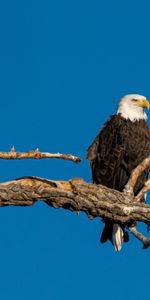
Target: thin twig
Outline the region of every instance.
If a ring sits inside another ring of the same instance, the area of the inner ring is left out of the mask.
[[[133,191],[138,179],[140,176],[144,171],[148,172],[150,167],[150,156],[148,157],[142,161],[143,162],[139,164],[132,172],[130,178],[125,187],[123,192],[128,193],[131,195],[133,194]]]
[[[143,249],[147,249],[150,245],[150,238],[149,237],[145,237],[143,234],[136,230],[136,229],[135,225],[134,227],[130,227],[129,229],[132,234],[143,243]]]
[[[148,179],[145,184],[144,186],[137,195],[134,199],[134,200],[136,203],[141,202],[143,202],[143,200],[146,200],[146,194],[150,189],[150,179]]]
[[[9,152],[0,152],[0,159],[7,159],[5,160],[12,159],[14,160],[19,159],[34,159],[51,158],[56,158],[73,161],[74,162],[76,163],[81,162],[81,158],[70,154],[52,153],[44,152],[40,152],[39,149],[29,151],[25,152],[17,152],[13,149],[15,148],[13,146]]]

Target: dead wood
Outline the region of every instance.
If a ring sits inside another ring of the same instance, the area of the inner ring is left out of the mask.
[[[53,153],[45,152],[40,152],[39,149],[27,151],[28,152],[16,152],[13,146],[9,152],[0,152],[0,159],[7,159],[5,160],[12,159],[31,159],[31,158],[34,159],[51,158],[56,158],[73,161],[74,162],[76,163],[81,162],[81,158],[70,154]]]
[[[68,209],[79,214],[80,211],[85,212],[90,219],[97,217],[108,218],[117,223],[125,224],[135,222],[143,222],[150,225],[150,205],[141,202],[142,197],[150,188],[150,181],[148,180],[144,187],[136,197],[134,197],[133,192],[134,186],[138,178],[144,170],[148,171],[150,166],[150,157],[148,157],[133,171],[129,180],[123,192],[111,189],[104,186],[85,182],[82,178],[77,178],[67,181],[60,181],[52,180],[36,177],[24,177],[10,181],[0,183],[0,206],[7,206],[11,205],[28,206],[35,204],[37,201],[41,201],[52,207]],[[63,154],[58,154],[42,153],[38,151],[20,152],[16,152],[12,148],[10,152],[0,152],[0,158],[11,159],[34,158],[41,158],[56,157],[73,160],[74,161],[80,161],[79,157]],[[130,230],[132,234],[142,242],[144,248],[148,248],[150,245],[150,239],[138,232],[134,226]]]

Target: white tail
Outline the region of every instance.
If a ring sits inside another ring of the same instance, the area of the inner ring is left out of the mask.
[[[120,251],[122,246],[124,233],[123,232],[122,228],[119,226],[121,225],[115,224],[113,226],[113,235],[114,247],[116,251]]]

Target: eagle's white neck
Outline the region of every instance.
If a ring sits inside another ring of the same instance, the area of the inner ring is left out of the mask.
[[[147,116],[145,112],[142,107],[139,107],[132,105],[127,104],[129,103],[125,103],[121,101],[119,104],[117,112],[117,114],[121,114],[122,117],[126,119],[130,119],[132,122],[142,120],[147,120]]]

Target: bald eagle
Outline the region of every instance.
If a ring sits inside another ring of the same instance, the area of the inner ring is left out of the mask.
[[[110,117],[87,151],[87,158],[90,162],[92,171],[93,182],[96,184],[100,184],[123,192],[123,190],[130,177],[132,170],[150,154],[150,134],[147,122],[147,116],[144,109],[150,107],[150,105],[146,97],[136,94],[130,94],[121,98],[120,102],[119,102],[116,114]],[[122,242],[127,240],[128,236],[124,226],[120,224],[115,224],[111,221],[107,219],[104,219],[105,225],[101,237],[101,242],[103,243],[110,240],[114,246],[116,251],[120,251]],[[137,195],[140,190],[143,186],[148,176],[148,172],[143,172],[137,182],[134,190],[134,194]]]

